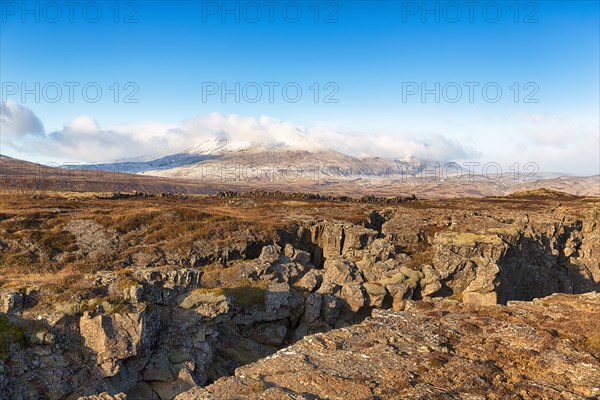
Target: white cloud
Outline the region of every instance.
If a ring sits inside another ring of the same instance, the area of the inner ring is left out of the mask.
[[[516,150],[538,163],[556,171],[565,171],[586,174],[596,174],[600,173],[598,169],[600,165],[600,135],[598,122],[577,122],[565,117],[559,117],[543,114],[523,116],[521,132],[522,136],[518,142]]]
[[[422,160],[457,161],[478,158],[479,153],[460,143],[438,133],[391,132],[358,132],[321,122],[307,127],[265,116],[258,118],[213,113],[184,120],[178,124],[166,124],[158,122],[141,122],[104,128],[91,116],[78,116],[58,131],[45,132],[42,123],[31,110],[12,101],[1,105],[2,150],[34,161],[79,162],[110,162],[127,159],[149,160],[180,152],[197,146],[205,140],[226,136],[243,145],[285,146],[313,151],[330,149],[356,156],[375,156],[403,159],[412,157]],[[538,163],[542,170],[586,174],[598,174],[600,140],[597,123],[583,123],[548,115],[522,115],[518,118],[488,127],[488,134],[506,129],[503,141],[497,141],[492,145],[484,146],[480,143],[477,150],[486,152],[486,157],[498,157],[493,160],[507,163],[532,161]]]
[[[13,139],[28,135],[39,136],[44,134],[44,128],[42,122],[34,114],[31,110],[14,102],[14,101],[9,100],[6,102],[0,103],[0,131],[3,136]]]
[[[407,132],[385,133],[359,133],[349,134],[338,131],[325,131],[318,134],[322,141],[327,147],[335,149],[344,153],[360,156],[376,156],[401,159],[415,158],[421,160],[439,160],[444,161],[465,159],[472,156],[473,152],[466,149],[460,144],[439,134],[412,134]]]
[[[525,122],[523,130],[527,137],[538,145],[562,147],[572,145],[589,145],[592,141],[598,141],[598,127],[591,124],[587,124],[573,121],[567,118],[561,118],[543,114],[534,114],[525,117]]]
[[[76,118],[66,126],[65,125],[65,130],[69,130],[75,132],[83,134],[97,134],[100,130],[98,123],[92,117],[86,116],[81,116]]]
[[[183,151],[196,146],[205,140],[225,135],[235,141],[256,145],[282,146],[312,151],[330,149],[353,155],[401,158],[416,157],[422,159],[448,160],[467,157],[467,153],[460,145],[437,134],[419,138],[408,134],[378,134],[343,131],[337,127],[321,123],[311,127],[305,127],[266,116],[256,118],[214,113],[185,120],[180,125],[168,125],[160,123],[148,122],[102,128],[91,116],[79,116],[58,131],[45,133],[42,124],[29,109],[15,104],[7,104],[11,112],[7,123],[13,131],[36,133],[32,135],[23,136],[4,144],[22,154],[28,154],[58,161],[105,162],[139,157],[156,158]]]

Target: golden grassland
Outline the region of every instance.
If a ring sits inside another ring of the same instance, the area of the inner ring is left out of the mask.
[[[308,206],[299,209],[297,204],[290,205],[275,198],[265,198],[237,205],[229,200],[201,195],[163,198],[159,196],[116,199],[108,193],[46,192],[42,195],[14,191],[0,194],[0,286],[11,287],[42,285],[46,287],[70,287],[71,291],[80,287],[87,288],[92,284],[85,276],[101,270],[119,270],[127,268],[127,260],[142,252],[154,255],[165,251],[186,258],[191,249],[203,250],[236,245],[245,240],[268,242],[276,241],[282,231],[294,225],[299,218],[334,219],[360,223],[366,220],[367,205],[338,204],[320,201],[306,202]],[[77,238],[68,228],[72,221],[92,221],[113,241],[110,251],[99,256],[81,254]]]
[[[272,243],[301,220],[338,220],[361,224],[367,224],[371,210],[392,209],[396,211],[423,211],[424,215],[433,210],[446,210],[450,212],[489,213],[498,208],[505,210],[540,212],[568,207],[572,210],[600,208],[600,199],[557,195],[551,192],[535,192],[531,198],[522,193],[515,197],[474,199],[421,200],[394,205],[386,205],[315,200],[291,200],[287,198],[261,197],[239,200],[206,195],[164,196],[116,196],[112,193],[51,192],[36,193],[4,190],[0,195],[0,287],[16,287],[38,285],[55,288],[59,296],[62,288],[68,287],[70,293],[91,291],[92,283],[88,275],[103,270],[117,271],[131,268],[131,260],[140,254],[147,254],[158,260],[154,266],[172,265],[173,257],[185,267],[191,253],[216,252],[225,247],[234,247],[242,242]],[[500,240],[497,232],[456,234],[447,232],[447,226],[430,226],[423,232],[424,242],[405,251],[418,263],[431,261],[432,253],[431,244],[435,236],[452,241]],[[105,234],[110,246],[106,252],[97,254],[83,254],[77,236],[67,228],[72,221],[92,221]],[[210,268],[210,259],[201,263],[205,271],[204,281],[226,286],[237,276],[234,268]],[[123,272],[123,279],[132,276]]]

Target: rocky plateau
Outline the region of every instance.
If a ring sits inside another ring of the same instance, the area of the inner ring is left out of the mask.
[[[0,217],[0,399],[346,399],[541,399],[596,399],[600,394],[600,200],[541,190],[504,197],[477,199],[422,200],[410,198],[393,202],[261,194],[241,195],[232,193],[209,196],[113,196],[70,193],[39,195],[3,195]]]

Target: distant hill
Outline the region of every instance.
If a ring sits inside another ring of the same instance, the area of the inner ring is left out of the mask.
[[[218,173],[240,174],[240,180],[252,181],[267,178],[266,171],[270,170],[272,174],[289,174],[301,179],[319,179],[319,174],[334,178],[373,177],[415,175],[422,170],[421,162],[414,160],[402,160],[374,157],[358,158],[332,150],[322,150],[310,144],[302,146],[276,145],[266,145],[249,142],[234,141],[223,136],[202,142],[197,146],[180,153],[145,162],[127,162],[115,164],[99,164],[96,168],[134,173],[168,177],[177,177],[194,179],[210,177]]]
[[[136,191],[148,193],[211,193],[210,189],[188,181],[178,181],[173,179],[161,178],[90,169],[66,168],[51,167],[0,155],[0,188],[5,189],[73,191],[98,192],[132,192]]]
[[[37,164],[0,155],[0,188],[13,189],[79,191],[207,194],[225,190],[246,191],[257,189],[272,191],[315,193],[339,196],[406,196],[415,195],[420,198],[438,198],[502,196],[519,191],[529,191],[541,188],[581,196],[600,196],[600,175],[586,177],[564,176],[526,181],[514,181],[512,174],[493,181],[477,175],[447,176],[431,176],[426,169],[426,164],[414,161],[391,160],[377,157],[365,158],[352,157],[335,151],[311,151],[277,147],[258,147],[221,140],[215,140],[181,153],[146,162],[129,162],[88,166],[54,167]]]

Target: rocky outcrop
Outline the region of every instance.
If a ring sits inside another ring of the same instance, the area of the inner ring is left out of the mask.
[[[357,225],[332,222],[323,222],[300,228],[298,234],[299,243],[311,250],[313,262],[318,266],[322,265],[328,258],[343,257],[352,261],[357,261],[363,257],[363,250],[371,245],[377,236],[377,231]]]
[[[13,290],[6,290],[1,292],[0,293],[0,312],[7,314],[13,314],[20,313],[24,306],[24,302],[25,296],[20,292]]]
[[[392,244],[411,250],[411,267],[423,273],[423,278],[419,280],[419,296],[451,297],[479,304],[505,303],[510,300],[528,300],[558,292],[571,293],[581,293],[600,289],[600,262],[599,258],[600,228],[597,211],[586,210],[584,218],[544,216],[537,215],[535,221],[526,216],[517,220],[499,215],[484,216],[478,213],[468,214],[455,219],[448,216],[451,222],[409,219],[405,216],[394,217],[382,225],[382,231]]]
[[[286,398],[310,399],[317,398],[353,400],[357,399],[443,398],[536,399],[591,399],[600,396],[600,341],[598,326],[600,319],[600,293],[578,295],[556,295],[533,302],[510,302],[507,306],[475,307],[448,300],[412,302],[406,312],[379,311],[358,325],[311,336],[260,361],[237,369],[233,377],[223,378],[204,388],[196,388],[175,398],[179,400],[279,399]]]
[[[241,370],[242,366],[277,353],[309,335],[328,341],[318,334],[341,328],[344,333],[375,313],[379,316],[367,323],[374,329],[381,324],[383,337],[388,338],[387,324],[390,320],[421,324],[432,337],[423,339],[430,348],[451,350],[452,342],[435,342],[435,328],[461,333],[463,328],[481,336],[476,328],[457,325],[448,317],[449,325],[431,325],[429,317],[455,311],[470,314],[476,307],[510,303],[512,312],[517,312],[513,300],[531,300],[554,292],[579,293],[600,290],[600,213],[594,210],[539,212],[532,215],[510,211],[485,214],[477,210],[432,208],[425,213],[413,206],[404,208],[364,209],[363,224],[325,219],[304,219],[280,233],[279,240],[262,243],[254,236],[251,243],[230,245],[215,251],[214,264],[195,263],[170,253],[147,263],[138,250],[127,256],[126,269],[102,270],[88,277],[94,286],[86,292],[70,297],[63,295],[53,304],[44,303],[47,288],[29,287],[2,290],[0,304],[18,340],[0,351],[6,354],[0,365],[0,398],[29,399],[71,399],[106,392],[114,396],[125,392],[129,399],[166,400],[197,386],[204,386]],[[92,223],[67,224],[81,244],[79,250],[91,256],[125,240],[117,236],[105,236],[97,247],[85,231],[98,228]],[[345,388],[339,375],[332,388],[384,398],[395,390],[409,398],[412,392],[385,387],[377,394],[372,383],[351,383]],[[277,382],[262,391],[262,383],[230,380],[233,389],[247,390],[247,384],[260,394],[278,396],[284,391]],[[396,377],[421,384],[425,394],[434,396],[436,389],[433,374],[425,384],[411,368],[408,374]],[[408,336],[394,337],[400,342],[418,333],[401,325],[391,325]],[[328,343],[323,349],[344,350],[344,342]],[[384,381],[389,377],[366,375],[365,382]],[[465,307],[433,299],[442,297],[465,303]],[[431,316],[423,309],[415,315],[401,311],[421,308],[431,307]],[[303,371],[311,363],[289,361]],[[500,324],[493,329],[508,330],[519,327]],[[193,248],[215,245],[207,242],[189,244]],[[166,261],[164,266],[146,267],[160,259]],[[419,351],[400,350],[409,359]],[[489,368],[474,360],[467,367]],[[389,358],[390,365],[406,366],[395,358]],[[318,375],[307,375],[315,382],[320,383]],[[374,366],[387,372],[384,364]]]
[[[93,352],[99,369],[105,377],[112,377],[118,374],[122,367],[123,363],[132,358],[142,358],[148,355],[148,351],[153,345],[157,333],[158,315],[147,311],[143,306],[142,309],[105,314],[100,310],[93,317],[89,312],[85,312],[79,321],[79,329],[85,346]]]

